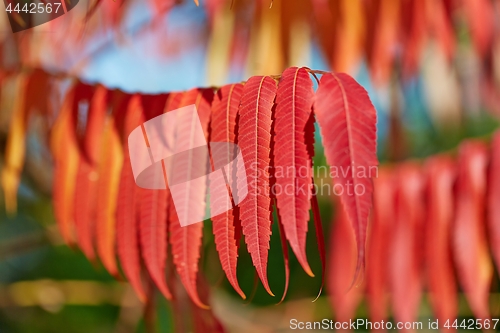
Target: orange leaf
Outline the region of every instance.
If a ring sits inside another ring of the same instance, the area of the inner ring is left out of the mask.
[[[116,237],[115,233],[116,221],[116,211],[121,172],[124,158],[122,148],[116,128],[112,118],[107,116],[106,125],[102,141],[102,150],[99,165],[99,178],[97,184],[97,196],[98,198],[96,206],[96,243],[98,255],[104,266],[112,276],[118,276],[118,272],[115,257],[116,253],[115,249]]]

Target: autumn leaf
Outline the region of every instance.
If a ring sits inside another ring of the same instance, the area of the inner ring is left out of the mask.
[[[458,176],[456,188],[456,204],[455,219],[453,225],[453,249],[454,259],[458,274],[458,280],[465,293],[469,305],[475,317],[483,319],[489,318],[489,291],[493,276],[493,269],[487,245],[486,226],[484,216],[486,196],[487,167],[489,160],[486,146],[482,142],[472,141],[466,141],[459,147],[458,166]]]
[[[75,193],[74,216],[77,239],[80,248],[89,260],[93,260],[95,256],[94,245],[94,238],[96,211],[96,203],[97,183],[99,178],[98,167],[98,161],[100,156],[102,135],[103,135],[107,109],[107,90],[103,86],[99,86],[90,100],[81,153],[78,160],[78,169],[76,177]]]
[[[212,217],[214,239],[222,267],[229,281],[233,287],[243,299],[247,298],[239,286],[236,272],[238,252],[238,246],[241,236],[239,216],[239,207],[236,206],[221,214]],[[226,142],[237,143],[236,130],[236,120],[240,101],[243,89],[243,84],[232,84],[221,87],[215,96],[212,106],[211,135],[211,142]],[[222,152],[212,152],[212,155],[220,156],[228,160],[232,160],[232,151]],[[218,204],[217,198],[212,195],[211,200],[212,208]],[[217,146],[218,147],[230,149],[230,146]]]
[[[374,178],[374,208],[367,241],[366,289],[366,294],[369,311],[369,319],[374,322],[386,320],[388,317],[389,280],[388,282],[389,263],[387,259],[390,255],[390,246],[394,229],[395,215],[394,209],[395,203],[395,180],[393,176],[393,170],[388,168],[381,168],[378,173],[378,177]]]
[[[285,235],[298,260],[308,275],[314,276],[308,264],[306,253],[306,238],[309,216],[312,182],[312,162],[308,152],[307,141],[311,141],[311,137],[314,133],[308,125],[312,112],[312,107],[314,94],[311,80],[307,71],[303,68],[292,67],[283,72],[277,91],[274,131],[274,163],[272,176],[276,183],[276,200]]]
[[[120,177],[119,193],[117,205],[116,226],[117,248],[117,252],[124,274],[127,278],[140,299],[145,302],[146,296],[141,278],[141,270],[138,223],[140,202],[139,189],[136,184],[134,179],[128,147],[128,140],[125,140],[123,149],[124,159]],[[130,132],[145,121],[144,115],[141,111],[139,95],[134,95],[129,101],[124,124],[124,134],[127,139]]]
[[[116,261],[116,235],[115,231],[116,225],[116,209],[120,179],[120,174],[124,160],[122,146],[112,117],[107,117],[103,138],[103,147],[98,168],[99,178],[97,184],[97,195],[100,200],[97,200],[96,209],[96,240],[97,252],[101,261],[110,274],[114,276],[118,276],[118,271]]]
[[[181,226],[176,210],[187,211],[196,215],[201,214],[202,218],[205,210],[204,192],[200,191],[200,188],[188,188],[184,202],[177,201],[174,209],[173,200],[170,201],[169,208],[169,220],[170,236],[169,238],[172,249],[173,261],[180,279],[192,301],[197,305],[203,308],[207,307],[200,299],[197,291],[196,280],[202,238],[203,224],[197,223],[185,226]],[[197,110],[199,119],[206,138],[208,137],[208,133],[213,93],[212,89],[193,89],[185,93],[179,107],[195,104]],[[192,168],[183,167],[181,162],[171,172],[185,179],[193,179],[191,172],[196,172],[195,167],[203,167],[203,162],[196,164],[192,161],[192,157],[188,157],[187,161]],[[189,142],[178,142],[179,147],[185,147],[189,150],[189,154],[192,154],[193,150]],[[185,130],[189,132],[191,131],[190,127],[178,129],[181,131]],[[182,121],[180,126],[191,126],[191,123],[184,124]],[[188,138],[183,137],[180,141]]]
[[[269,76],[256,76],[249,79],[244,86],[239,113],[239,120],[238,124],[239,132],[238,140],[245,164],[237,167],[245,167],[248,183],[248,195],[240,204],[240,214],[242,229],[249,252],[260,279],[268,293],[274,296],[269,286],[267,276],[267,268],[269,244],[271,232],[270,224],[271,218],[271,208],[269,170],[270,161],[272,109],[276,93],[276,82]]]
[[[168,225],[167,221],[169,194],[167,185],[165,189],[140,189],[141,196],[141,200],[139,216],[139,236],[142,256],[146,267],[152,279],[160,291],[167,299],[171,299],[172,295],[170,290],[166,283],[166,278],[165,274],[167,257],[167,238]],[[169,96],[165,95],[142,95],[141,102],[142,109],[146,116],[147,120],[152,119],[173,108],[177,108],[177,105],[166,104]],[[166,170],[162,161],[155,167],[152,172],[148,173],[149,181],[153,183],[167,182],[166,175]],[[145,134],[146,143],[150,144],[147,134]]]
[[[357,263],[357,249],[355,236],[353,230],[345,213],[341,206],[337,204],[337,210],[330,237],[329,262],[329,272],[327,280],[327,286],[329,294],[329,299],[335,314],[335,320],[338,322],[347,322],[355,317],[356,309],[360,302],[363,295],[364,285],[351,288],[352,282],[352,277],[355,272]]]
[[[488,175],[488,201],[487,205],[488,217],[488,223],[490,239],[491,249],[493,256],[496,262],[497,269],[500,269],[500,207],[498,204],[500,201],[500,133],[498,130],[492,138],[491,151],[491,160]]]
[[[413,162],[408,162],[399,166],[396,181],[397,185],[395,207],[395,222],[392,240],[390,244],[389,282],[391,287],[392,306],[395,319],[402,322],[412,322],[417,318],[422,294],[423,282],[423,254],[421,250],[424,227],[424,179],[420,166]]]
[[[356,81],[346,74],[333,74],[327,73],[322,76],[319,87],[316,93],[314,108],[321,131],[326,158],[330,168],[339,172],[333,172],[335,185],[343,189],[340,195],[342,204],[350,222],[354,229],[358,248],[358,261],[354,279],[355,281],[364,268],[366,233],[368,217],[372,204],[371,196],[373,189],[371,174],[378,164],[376,153],[376,112],[366,92]]]
[[[425,232],[426,246],[425,251],[426,273],[430,294],[430,298],[436,318],[441,322],[456,319],[458,307],[457,290],[453,266],[453,259],[451,255],[452,236],[451,232],[455,209],[453,188],[456,177],[456,168],[451,158],[443,156],[437,156],[427,160],[425,165],[427,194],[427,216],[425,226]]]

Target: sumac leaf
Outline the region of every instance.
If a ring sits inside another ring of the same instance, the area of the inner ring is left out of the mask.
[[[343,189],[340,198],[349,220],[354,228],[358,249],[358,261],[354,280],[356,280],[364,267],[366,234],[369,213],[372,205],[372,174],[378,163],[376,155],[376,112],[365,90],[352,78],[346,74],[335,74],[327,73],[322,76],[319,87],[316,93],[314,108],[321,131],[326,158],[329,165],[336,185]]]
[[[120,177],[119,193],[117,205],[116,216],[117,251],[124,274],[141,300],[145,302],[146,296],[141,278],[141,269],[138,225],[140,201],[139,190],[134,180],[128,147],[128,136],[132,130],[141,125],[146,120],[140,106],[140,96],[134,95],[129,102],[124,123],[124,131],[125,137],[123,150],[124,152],[124,159]]]
[[[256,76],[249,79],[244,86],[239,113],[239,133],[238,140],[245,163],[244,167],[238,164],[238,168],[245,167],[248,183],[248,195],[240,204],[240,213],[242,229],[249,252],[260,279],[268,293],[273,295],[269,286],[267,276],[267,270],[268,254],[271,231],[271,208],[269,172],[271,140],[272,110],[276,92],[276,82],[269,76]]]
[[[99,163],[99,178],[97,184],[97,196],[98,198],[96,208],[96,243],[98,256],[105,267],[111,275],[118,276],[118,272],[116,262],[116,236],[115,232],[116,222],[116,211],[120,178],[123,162],[123,152],[122,147],[117,130],[111,117],[107,117],[106,126],[103,137],[101,155]]]
[[[170,200],[169,213],[170,242],[172,249],[173,261],[180,279],[192,301],[201,308],[207,307],[201,301],[197,292],[196,277],[198,270],[198,264],[202,239],[203,223],[197,223],[185,226],[181,226],[172,200]],[[184,94],[180,107],[187,106],[193,104],[196,106],[201,124],[207,139],[211,109],[211,105],[213,98],[213,91],[210,89],[192,89]],[[191,192],[187,194],[188,201],[182,203],[178,202],[181,205],[185,205],[185,209],[200,211],[204,211],[205,207],[205,202],[198,199],[202,193]],[[188,175],[186,179],[193,178]],[[183,142],[177,143],[182,146]],[[189,147],[188,143],[185,147]],[[189,172],[187,169],[183,171]],[[181,172],[184,170],[177,170]]]
[[[500,131],[497,131],[493,137],[491,145],[491,160],[489,168],[488,181],[488,223],[490,238],[491,250],[496,263],[497,269],[500,269],[500,205],[498,204],[500,201]]]
[[[212,217],[214,239],[222,267],[230,283],[242,298],[246,298],[238,283],[237,274],[238,245],[240,240],[241,234],[235,230],[235,226],[239,225],[239,207],[235,206],[222,214]],[[211,133],[211,142],[226,142],[237,143],[236,130],[236,119],[243,88],[243,84],[232,84],[221,87],[215,96],[212,106]],[[215,152],[216,156],[231,157],[231,152]],[[215,206],[217,198],[212,196],[211,204]],[[224,146],[215,146],[220,148],[224,149]]]
[[[272,177],[275,181],[275,193],[277,205],[285,235],[298,260],[308,275],[314,276],[308,264],[306,252],[306,236],[308,227],[312,182],[312,162],[308,150],[307,141],[312,141],[310,137],[314,135],[314,128],[308,126],[311,115],[314,94],[312,82],[307,71],[303,68],[292,67],[284,71],[278,86],[276,101],[274,132],[275,147],[274,151],[274,164]]]
[[[455,220],[453,226],[453,244],[454,260],[458,274],[458,280],[465,294],[470,307],[475,317],[483,319],[489,318],[489,292],[493,274],[493,269],[487,245],[485,209],[488,154],[486,146],[482,142],[468,141],[460,145],[458,160],[458,176],[456,188],[456,205]]]
[[[427,194],[427,216],[425,224],[425,252],[426,272],[431,304],[433,308],[435,317],[441,322],[452,321],[456,319],[458,307],[457,288],[454,274],[453,259],[451,254],[452,226],[455,211],[453,187],[456,179],[456,169],[454,163],[449,157],[437,156],[428,160],[425,165]]]
[[[423,271],[423,260],[424,256],[422,251],[424,224],[424,180],[420,166],[413,162],[409,162],[398,166],[396,180],[398,186],[396,192],[396,200],[394,208],[396,213],[394,231],[391,244],[390,255],[389,279],[391,288],[392,306],[395,319],[402,322],[410,322],[415,320],[418,314],[422,293]]]
[[[388,277],[389,265],[388,260],[390,253],[390,244],[392,240],[392,234],[394,229],[395,211],[395,181],[390,169],[383,169],[381,168],[378,173],[378,177],[374,178],[374,207],[371,224],[369,229],[367,243],[366,286],[366,294],[369,311],[370,320],[374,322],[388,319],[388,302],[389,290]]]
[[[78,163],[78,171],[76,177],[74,216],[78,245],[89,260],[93,260],[95,256],[93,240],[95,227],[97,191],[97,182],[99,178],[98,168],[98,164],[101,148],[101,141],[105,123],[107,107],[107,89],[100,85],[96,90],[91,100],[87,113],[87,120],[82,144],[83,148]]]
[[[352,228],[343,209],[340,205],[336,205],[336,217],[331,231],[329,252],[330,256],[329,263],[329,274],[326,282],[329,293],[329,299],[335,314],[335,320],[338,322],[347,322],[355,317],[356,309],[362,297],[364,287],[363,285],[351,287],[352,283],[352,277],[356,270],[357,258],[357,249],[355,236]]]
[[[171,299],[172,295],[167,285],[166,281],[167,239],[168,226],[167,219],[169,195],[168,186],[167,189],[140,189],[141,195],[141,200],[139,218],[139,232],[141,252],[146,268],[155,284],[161,292],[167,299]],[[169,105],[165,105],[168,98],[166,95],[143,95],[141,102],[145,114],[151,119],[161,114],[165,111],[169,111]],[[153,169],[156,171],[147,175],[150,177],[157,177],[166,183],[166,170],[162,161],[162,168]],[[158,183],[158,180],[150,180],[154,183]],[[177,105],[171,105],[171,107],[177,108]]]

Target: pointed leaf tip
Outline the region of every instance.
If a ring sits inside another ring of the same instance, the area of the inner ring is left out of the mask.
[[[276,91],[276,83],[270,76],[256,76],[249,79],[244,86],[239,111],[239,136],[238,141],[245,164],[237,167],[245,168],[248,184],[248,196],[239,204],[242,229],[251,258],[265,289],[270,295],[274,296],[269,287],[267,275],[268,253],[270,244],[271,228],[271,208],[269,167],[270,163],[272,112]],[[238,190],[242,190],[240,181],[238,183]]]

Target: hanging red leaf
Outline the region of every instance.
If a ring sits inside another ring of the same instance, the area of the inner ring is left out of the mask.
[[[54,210],[58,225],[64,240],[70,245],[74,242],[75,213],[76,181],[78,170],[79,161],[83,152],[78,134],[78,117],[79,105],[83,102],[87,103],[91,98],[93,94],[93,87],[77,82],[69,91],[64,101],[57,121],[52,130],[51,143],[51,149],[54,155],[55,162],[54,179],[54,190],[53,194]]]
[[[242,229],[247,247],[258,274],[267,292],[272,295],[267,278],[267,267],[269,244],[271,232],[270,224],[271,218],[271,207],[269,174],[271,139],[272,109],[276,93],[276,82],[269,76],[256,76],[249,79],[244,87],[239,111],[238,134],[238,140],[245,163],[245,168],[248,181],[248,195],[240,204],[240,213]]]
[[[491,0],[462,0],[462,8],[469,30],[472,42],[478,54],[481,58],[485,57],[492,45],[495,28],[495,9]]]
[[[427,37],[426,14],[426,8],[427,2],[419,0],[402,0],[401,13],[403,14],[400,16],[401,22],[402,39],[404,54],[403,52],[402,66],[403,76],[408,77],[417,73],[422,52]]]
[[[316,31],[319,44],[325,57],[329,62],[334,56],[334,48],[335,38],[332,37],[338,35],[338,28],[335,23],[339,21],[340,17],[340,12],[338,2],[334,2],[326,0],[311,0]]]
[[[284,71],[280,80],[277,92],[274,130],[275,134],[274,138],[275,142],[273,175],[276,185],[275,195],[278,209],[283,225],[285,235],[298,260],[308,275],[314,276],[308,264],[306,252],[306,236],[308,227],[312,182],[312,163],[306,142],[315,134],[308,125],[312,112],[313,97],[314,95],[312,82],[307,71],[303,68],[292,67]]]
[[[439,1],[427,0],[426,9],[427,20],[429,21],[429,28],[445,57],[450,64],[455,54],[456,45],[452,14],[452,9],[448,0]]]
[[[153,281],[164,296],[168,299],[172,298],[171,293],[166,283],[166,278],[165,274],[167,255],[167,233],[168,227],[167,223],[168,201],[169,193],[167,185],[167,189],[156,190],[150,189],[140,189],[141,195],[141,200],[139,220],[139,233],[142,257],[146,267]],[[143,95],[141,99],[143,111],[150,119],[179,106],[173,104],[165,105],[167,100],[167,95]],[[151,177],[154,177],[164,181],[166,185],[166,171],[162,160],[160,168],[154,168],[155,172],[147,174]],[[158,180],[150,180],[158,184]],[[145,141],[149,144],[149,140]]]
[[[498,204],[500,201],[500,131],[497,131],[493,137],[491,145],[491,160],[488,175],[488,182],[489,186],[488,191],[488,223],[490,238],[491,250],[496,263],[497,269],[500,269],[500,207]]]
[[[222,267],[229,281],[233,287],[244,300],[246,297],[238,284],[237,273],[238,244],[242,233],[237,229],[241,228],[239,220],[239,207],[235,206],[222,214],[212,217],[214,239]],[[221,87],[215,96],[212,106],[211,133],[211,142],[226,142],[237,143],[236,130],[236,118],[243,89],[243,84],[232,84]],[[231,151],[214,153],[225,158],[231,157]],[[217,197],[211,196],[211,206],[217,205]],[[220,148],[224,149],[224,146],[215,146]]]
[[[394,192],[394,180],[392,176],[392,170],[386,169],[380,169],[378,173],[378,177],[374,178],[374,208],[372,222],[368,233],[367,246],[366,287],[370,321],[379,322],[388,318],[388,303],[389,289],[388,278],[389,264],[387,258],[389,258],[390,250],[388,245],[392,240],[392,230],[395,228],[393,224],[395,219],[394,208],[395,201]]]
[[[96,200],[97,182],[99,177],[98,170],[98,163],[107,109],[107,91],[103,86],[99,86],[96,90],[91,100],[87,113],[87,121],[82,144],[83,150],[78,162],[78,171],[76,176],[76,180],[74,212],[74,217],[78,244],[80,248],[89,260],[93,260],[95,256],[93,243],[96,213]]]
[[[487,246],[486,228],[484,219],[488,156],[487,147],[480,141],[468,141],[460,145],[458,160],[458,176],[456,188],[456,207],[455,220],[453,226],[453,250],[455,264],[458,272],[458,280],[465,294],[470,307],[475,317],[485,319],[489,318],[489,292],[493,274],[493,269]]]
[[[454,163],[449,157],[437,156],[428,160],[426,164],[427,186],[427,215],[425,227],[426,252],[425,257],[427,278],[431,302],[435,316],[440,322],[444,323],[448,320],[452,321],[456,319],[458,307],[457,290],[454,274],[453,262],[451,254],[451,229],[455,212],[453,189],[456,173]]]
[[[389,81],[392,71],[393,62],[396,55],[397,47],[397,42],[399,31],[399,27],[401,0],[374,0],[370,3],[375,7],[374,12],[373,22],[368,32],[369,36],[368,39],[371,43],[368,53],[368,61],[370,65],[370,70],[371,76],[375,84],[383,85]]]
[[[115,233],[116,219],[116,208],[120,178],[120,173],[124,159],[122,147],[116,127],[111,117],[107,117],[106,126],[103,137],[101,156],[99,162],[99,178],[97,184],[97,196],[98,198],[96,206],[96,238],[97,252],[101,261],[110,274],[114,276],[118,276],[116,261],[115,241],[116,237]]]
[[[336,205],[336,215],[330,238],[330,247],[329,272],[327,282],[327,287],[329,291],[329,297],[335,316],[336,322],[348,322],[355,317],[356,309],[360,302],[363,294],[364,285],[356,286],[352,287],[352,277],[355,272],[357,263],[357,252],[355,235],[347,217],[343,209],[340,205]]]
[[[341,202],[354,229],[358,246],[358,261],[355,276],[355,281],[364,267],[366,232],[368,217],[372,203],[371,199],[373,188],[371,174],[378,164],[376,153],[376,112],[365,90],[352,78],[346,74],[335,74],[327,73],[322,76],[319,87],[316,93],[315,110],[320,127],[327,161],[330,166],[338,194],[342,188]]]
[[[198,263],[200,255],[200,250],[202,238],[203,224],[197,223],[185,226],[181,226],[172,200],[170,200],[169,215],[170,243],[172,247],[173,261],[181,281],[193,302],[200,307],[207,307],[201,301],[198,295],[196,283],[196,277],[198,270]],[[199,118],[207,139],[208,136],[208,128],[210,119],[211,105],[213,98],[213,90],[209,89],[192,89],[184,94],[180,107],[186,106],[194,104],[197,109]],[[183,205],[194,211],[204,211],[205,207],[205,202],[196,198],[202,193],[187,193],[188,200],[184,203],[178,202],[178,204]],[[181,164],[173,172],[189,172],[186,167],[183,171]],[[185,179],[193,179],[188,174]],[[191,199],[194,195],[196,199]]]
[[[165,281],[165,269],[167,254],[167,212],[168,206],[167,202],[168,198],[167,190],[141,190],[140,222],[139,227],[141,250],[142,255],[146,267],[152,279],[162,293],[167,299],[171,299],[171,293]],[[162,168],[162,173],[154,176],[163,178],[166,177],[166,171]]]
[[[420,166],[410,162],[401,165],[397,171],[396,183],[398,187],[396,191],[396,203],[395,207],[396,219],[391,245],[391,251],[389,274],[392,296],[392,306],[395,320],[402,322],[413,322],[417,318],[422,292],[423,255],[421,248],[424,240],[423,235],[424,209],[423,177],[420,170]]]
[[[132,130],[141,125],[146,120],[140,106],[140,96],[134,95],[129,102],[124,123],[124,143],[123,147],[124,157],[123,165],[120,177],[119,193],[116,213],[117,211],[116,219],[117,251],[124,274],[127,278],[141,300],[145,302],[146,296],[141,279],[141,268],[139,247],[138,221],[140,204],[139,189],[134,180],[128,147],[128,136]]]

